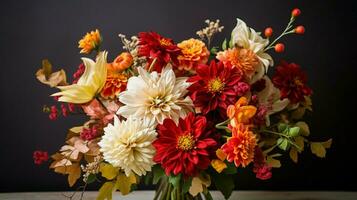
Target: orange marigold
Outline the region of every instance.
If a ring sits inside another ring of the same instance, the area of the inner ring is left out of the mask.
[[[181,50],[181,55],[177,56],[179,63],[179,70],[191,70],[196,66],[199,64],[203,64],[207,63],[208,59],[210,53],[205,45],[205,43],[200,40],[191,38],[192,39],[182,41],[182,42],[177,45]]]
[[[256,135],[248,128],[250,127],[242,124],[239,124],[239,126],[232,129],[232,137],[228,138],[227,142],[223,145],[222,146],[221,148],[226,155],[227,153],[227,161],[230,162],[234,162],[235,166],[238,167],[240,166],[245,167],[251,163],[254,159],[255,146],[256,147],[257,146],[257,142]]]
[[[246,97],[242,97],[234,104],[236,105],[229,105],[227,109],[227,116],[230,120],[231,119],[230,123],[232,127],[236,127],[240,124],[248,124],[250,123],[250,119],[256,114],[257,109],[255,106],[249,105],[248,104],[248,100]]]
[[[78,46],[81,50],[80,53],[84,53],[87,54],[91,53],[92,50],[97,49],[98,49],[100,45],[102,40],[101,37],[100,33],[98,29],[94,30],[96,31],[91,31],[91,32],[86,34],[78,43],[80,45]]]
[[[108,68],[107,73],[107,77],[106,82],[101,92],[101,96],[106,99],[112,99],[116,98],[118,94],[126,89],[128,79],[128,75],[125,73],[123,71],[131,66],[133,62],[133,58],[130,53],[124,52],[115,58],[115,59],[112,63],[108,63],[107,68]]]
[[[234,48],[232,49],[228,49],[222,52],[218,52],[216,58],[222,62],[227,67],[235,67],[239,68],[243,72],[246,77],[250,79],[254,74],[259,63],[258,57],[256,55],[253,51],[249,49],[238,48]]]

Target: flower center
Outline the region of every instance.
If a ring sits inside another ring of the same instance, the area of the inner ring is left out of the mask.
[[[182,150],[186,151],[190,150],[194,148],[195,142],[193,136],[192,137],[189,133],[188,135],[183,135],[178,138],[177,147],[178,148]]]
[[[224,84],[221,79],[217,78],[210,80],[208,84],[208,87],[209,91],[214,92],[219,92],[223,90],[224,88]]]
[[[172,45],[171,41],[168,40],[164,38],[163,38],[161,39],[160,40],[160,45],[165,46],[171,46]]]
[[[301,80],[297,78],[295,78],[294,81],[295,85],[300,86],[304,85],[303,84]]]

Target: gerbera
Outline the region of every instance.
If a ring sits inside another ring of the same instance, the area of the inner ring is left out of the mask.
[[[234,162],[235,166],[238,167],[240,166],[245,167],[253,161],[254,157],[255,147],[257,146],[257,142],[256,135],[248,128],[250,127],[242,124],[237,125],[239,126],[233,128],[232,131],[232,137],[228,138],[227,142],[223,145],[222,146],[221,148],[226,155],[227,153],[227,161],[232,162]]]
[[[232,68],[224,67],[221,62],[216,63],[215,61],[211,61],[210,65],[198,65],[196,72],[198,73],[187,80],[193,84],[187,89],[190,91],[190,95],[194,103],[195,107],[199,108],[203,114],[207,114],[210,111],[215,109],[220,108],[225,111],[228,105],[234,104],[240,94],[240,91],[238,85],[241,79],[242,75],[241,71],[237,68]]]
[[[155,59],[154,67],[152,68],[156,71],[161,72],[161,69],[165,66],[171,61],[174,63],[177,63],[177,55],[179,54],[180,50],[174,43],[172,39],[163,37],[157,33],[153,32],[142,32],[138,34],[139,38],[139,50],[138,52],[139,56],[143,56],[147,58],[149,66]]]
[[[211,138],[212,131],[207,131],[206,124],[206,118],[202,116],[195,116],[191,112],[184,120],[181,117],[177,126],[172,119],[165,119],[163,124],[158,126],[158,138],[153,144],[157,152],[154,158],[154,161],[160,164],[164,169],[167,175],[173,174],[176,175],[180,173],[187,177],[191,177],[196,175],[202,170],[206,169],[210,164],[210,155],[212,151],[214,155],[214,148],[218,142]]]
[[[248,80],[250,80],[254,74],[256,70],[256,68],[259,64],[259,61],[256,55],[253,51],[249,49],[238,48],[234,48],[232,49],[228,49],[222,52],[218,52],[216,58],[222,62],[227,67],[236,67],[240,69]]]
[[[181,50],[181,54],[177,58],[179,62],[179,67],[177,67],[181,70],[183,69],[186,70],[191,70],[199,64],[206,64],[208,60],[209,54],[210,54],[207,48],[204,43],[200,40],[191,38],[192,39],[182,41],[182,42],[177,45]]]
[[[312,90],[306,85],[307,80],[307,76],[305,72],[301,70],[300,66],[294,63],[290,63],[290,64],[284,61],[283,60],[277,68],[276,67],[276,72],[272,79],[272,81],[276,87],[280,89],[281,96],[280,97],[281,99],[288,98],[291,102],[292,103],[297,103],[304,100],[304,96],[308,96],[312,94]]]
[[[260,34],[261,33],[257,33],[254,29],[248,27],[245,22],[237,18],[237,24],[235,28],[233,29],[231,34],[232,36],[232,44],[240,48],[249,50],[253,52],[257,57],[259,60],[260,64],[256,66],[256,74],[253,76],[251,81],[252,83],[261,78],[268,69],[268,67],[273,65],[273,61],[271,56],[264,51],[265,47],[269,44],[269,40],[267,39],[263,39]]]
[[[91,32],[86,34],[78,43],[80,45],[77,47],[81,48],[80,54],[81,53],[83,53],[88,54],[92,52],[92,50],[99,49],[99,47],[101,43],[102,39],[101,38],[100,32],[96,29],[95,31],[91,31]]]
[[[114,116],[114,124],[109,124],[104,130],[104,134],[101,140],[98,144],[100,146],[100,150],[103,154],[104,160],[116,167],[118,167],[123,170],[128,177],[132,172],[140,176],[145,175],[147,171],[151,171],[151,168],[154,163],[153,158],[155,153],[155,149],[151,143],[155,140],[157,134],[154,127],[140,120],[129,118],[125,121],[120,122],[117,116]]]
[[[193,104],[191,98],[186,94],[188,93],[187,88],[190,84],[186,82],[187,78],[183,77],[176,78],[175,74],[170,66],[166,66],[159,75],[156,71],[149,73],[145,70],[141,68],[138,68],[139,76],[131,77],[128,81],[127,90],[119,94],[119,101],[126,105],[120,107],[117,113],[127,118],[127,117],[131,116],[144,119],[148,121],[162,123],[165,118],[170,118],[177,123],[178,123],[180,117],[185,117],[189,111],[193,111]]]

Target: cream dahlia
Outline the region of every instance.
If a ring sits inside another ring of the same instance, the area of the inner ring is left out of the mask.
[[[139,119],[129,118],[125,121],[120,121],[116,115],[114,118],[114,124],[109,124],[104,130],[104,134],[101,141],[97,144],[100,146],[100,150],[103,154],[104,160],[116,167],[118,167],[123,170],[128,177],[132,172],[140,176],[145,175],[147,171],[151,171],[151,168],[154,163],[153,158],[155,153],[155,149],[151,143],[155,140],[157,134],[154,126],[148,124]]]
[[[190,97],[185,95],[188,93],[187,88],[191,83],[186,82],[187,78],[183,77],[176,78],[175,74],[169,65],[162,70],[161,75],[154,71],[150,73],[141,68],[138,68],[139,76],[131,77],[128,81],[127,90],[119,94],[119,101],[126,105],[120,107],[117,113],[118,114],[127,118],[130,116],[137,118],[142,119],[151,123],[157,123],[162,124],[165,118],[171,118],[177,125],[180,117],[182,118],[186,117],[187,113],[193,110],[193,103]]]

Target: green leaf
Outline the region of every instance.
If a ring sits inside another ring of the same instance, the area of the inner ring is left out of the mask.
[[[183,180],[182,190],[183,194],[187,193],[188,192],[190,187],[191,187],[192,181],[192,177],[190,177],[186,180]]]
[[[152,169],[153,177],[153,184],[157,184],[158,182],[161,178],[162,177],[165,175],[164,171],[161,167],[160,165],[154,165]]]
[[[96,179],[96,175],[94,174],[90,174],[87,179],[86,183],[88,184],[93,183]]]
[[[222,44],[222,50],[226,50],[227,48],[227,39],[225,39]]]
[[[278,146],[279,148],[285,151],[288,149],[289,143],[288,139],[284,138],[280,138],[277,140]]]
[[[234,188],[235,187],[233,179],[233,176],[221,173],[222,174],[214,173],[212,175],[212,180],[214,183],[217,189],[220,190],[223,195],[224,195],[225,199],[228,199],[231,195]]]
[[[288,129],[288,125],[283,123],[279,123],[278,126],[278,130],[281,134],[282,133],[287,129]]]
[[[218,50],[218,47],[212,47],[210,51],[211,54],[217,54]]]
[[[169,176],[169,181],[174,187],[175,188],[180,184],[181,174],[180,174],[176,176],[172,176],[174,175]]]
[[[97,200],[112,200],[112,194],[114,187],[115,184],[112,182],[106,182],[106,184],[105,182],[99,190],[99,193],[96,199]]]
[[[233,48],[233,44],[232,37],[229,42],[229,48]]]
[[[233,163],[226,162],[227,168],[223,170],[223,173],[228,174],[235,174],[237,173],[237,169]]]
[[[295,137],[299,135],[300,129],[299,127],[291,127],[293,128],[289,128],[288,135],[292,137]]]

